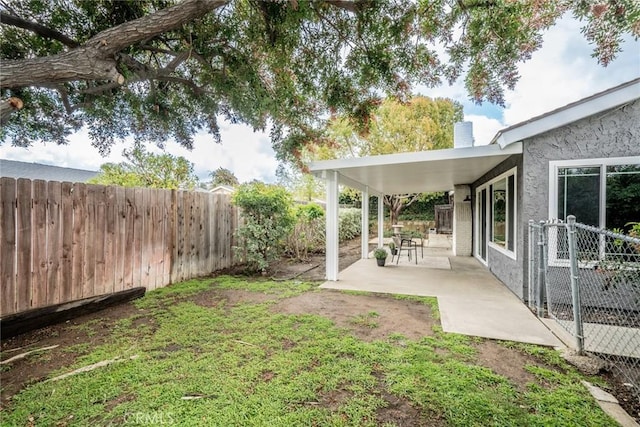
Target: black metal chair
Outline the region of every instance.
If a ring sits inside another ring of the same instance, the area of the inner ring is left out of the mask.
[[[397,256],[396,264],[398,264],[402,251],[406,251],[408,256],[409,261],[411,261],[411,252],[414,251],[415,262],[417,265],[417,243],[412,241],[410,238],[401,238],[397,236],[393,236],[392,239],[396,247],[397,251],[397,255],[393,255],[392,256],[392,263],[393,261],[393,257]]]

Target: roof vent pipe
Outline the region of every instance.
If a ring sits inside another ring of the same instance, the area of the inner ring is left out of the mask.
[[[463,122],[458,122],[454,124],[454,148],[466,148],[474,146],[473,129],[473,123],[469,121]]]

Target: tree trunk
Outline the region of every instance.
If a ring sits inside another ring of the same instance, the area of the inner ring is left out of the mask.
[[[10,115],[14,112],[21,109],[23,106],[23,102],[20,98],[12,97],[0,102],[0,125],[4,125]]]
[[[28,86],[47,86],[66,82],[84,80],[107,80],[122,83],[122,77],[116,68],[116,56],[121,50],[136,43],[149,39],[168,31],[179,28],[183,25],[205,15],[213,10],[226,4],[230,0],[186,0],[176,5],[108,29],[97,34],[78,48],[62,53],[45,57],[7,61],[3,61],[0,77],[0,88],[16,88]]]

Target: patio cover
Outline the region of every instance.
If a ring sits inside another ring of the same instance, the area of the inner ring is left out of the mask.
[[[374,156],[360,158],[342,159],[315,162],[310,165],[311,172],[317,177],[325,179],[327,196],[326,217],[326,272],[328,280],[337,280],[338,272],[338,199],[339,185],[345,185],[362,191],[362,258],[368,258],[368,201],[370,195],[381,197],[386,194],[395,194],[442,191],[453,190],[456,185],[469,185],[510,156],[522,153],[522,143],[518,142],[505,147],[495,144],[474,147]],[[378,243],[382,244],[383,222],[378,220]],[[382,218],[383,203],[378,203],[378,218]]]
[[[311,172],[318,177],[325,177],[325,171],[338,171],[340,183],[361,190],[367,187],[372,194],[394,194],[445,191],[452,190],[455,185],[472,183],[488,171],[512,155],[522,153],[522,142],[502,148],[497,144],[482,146],[374,156],[313,162],[310,166]]]

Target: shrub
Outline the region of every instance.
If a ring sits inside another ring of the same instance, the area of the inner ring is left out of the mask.
[[[361,210],[354,208],[348,208],[339,210],[339,241],[351,240],[361,234]]]
[[[325,226],[324,211],[318,204],[299,205],[294,208],[295,224],[285,240],[286,253],[292,257],[301,260],[307,259],[310,253],[316,252],[320,252],[324,249],[325,235]]]
[[[282,242],[289,232],[294,222],[294,218],[292,214],[292,200],[290,195],[283,187],[256,182],[239,185],[233,197],[233,203],[242,209],[243,224],[239,228],[237,234],[244,246],[235,248],[237,253],[242,253],[246,250],[246,261],[250,270],[265,272],[270,264],[280,256],[282,249]]]

